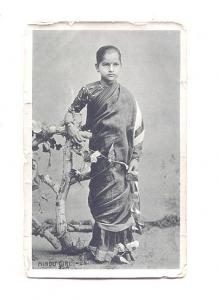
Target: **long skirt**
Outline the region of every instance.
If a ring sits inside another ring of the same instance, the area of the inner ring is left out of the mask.
[[[132,230],[135,223],[131,210],[132,204],[132,192],[130,188],[130,184],[126,179],[126,169],[122,165],[115,163],[111,164],[103,159],[92,166],[91,172],[92,178],[90,182],[89,205],[92,214],[95,221],[92,238],[89,245],[89,248],[96,260],[101,262],[106,261],[111,261],[116,255],[123,255],[127,258],[128,254],[132,258],[131,252],[138,246],[138,242],[134,240]]]

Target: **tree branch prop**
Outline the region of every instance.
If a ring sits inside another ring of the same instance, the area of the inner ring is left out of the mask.
[[[48,185],[56,195],[56,231],[55,236],[47,230],[41,230],[41,224],[35,219],[33,219],[33,232],[40,232],[40,236],[46,237],[50,242],[56,246],[55,240],[59,241],[64,252],[74,252],[78,250],[73,245],[72,238],[68,229],[65,213],[65,205],[70,186],[77,182],[90,179],[89,172],[82,174],[73,168],[73,151],[81,155],[81,151],[82,147],[73,143],[68,135],[65,125],[56,126],[43,124],[33,121],[33,129],[32,134],[33,138],[32,143],[32,147],[33,151],[37,151],[40,144],[43,144],[43,152],[50,152],[51,147],[53,149],[60,150],[62,145],[57,144],[52,135],[58,134],[66,137],[66,142],[63,148],[63,172],[60,186],[52,180],[49,175],[39,175],[38,170],[37,161],[33,160],[32,166],[33,172],[32,178],[33,190],[39,188],[40,181]],[[83,137],[91,137],[91,132],[83,132]]]
[[[47,239],[55,249],[61,249],[61,245],[58,239],[44,226],[35,218],[33,216],[32,221],[32,234],[37,236],[38,235]]]
[[[42,182],[47,185],[52,189],[56,196],[58,196],[59,188],[59,184],[54,182],[50,176],[51,175],[46,174],[48,175],[43,176],[45,175],[39,175],[38,177],[40,178],[41,182]]]

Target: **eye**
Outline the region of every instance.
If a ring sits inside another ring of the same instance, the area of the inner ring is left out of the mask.
[[[114,63],[114,66],[119,66],[119,63]]]

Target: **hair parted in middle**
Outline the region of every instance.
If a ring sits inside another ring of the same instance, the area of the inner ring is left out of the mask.
[[[100,47],[96,53],[96,57],[97,65],[98,65],[102,62],[107,51],[114,51],[118,53],[120,62],[122,63],[121,57],[121,53],[119,49],[116,47],[112,45],[108,45]]]

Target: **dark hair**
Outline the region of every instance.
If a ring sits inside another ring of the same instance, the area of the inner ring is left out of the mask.
[[[120,62],[121,62],[121,54],[120,50],[116,47],[111,45],[106,45],[108,46],[103,46],[97,50],[99,51],[96,52],[96,56],[97,64],[98,66],[104,58],[104,56],[108,50],[109,51],[112,50],[117,52],[118,53]]]

